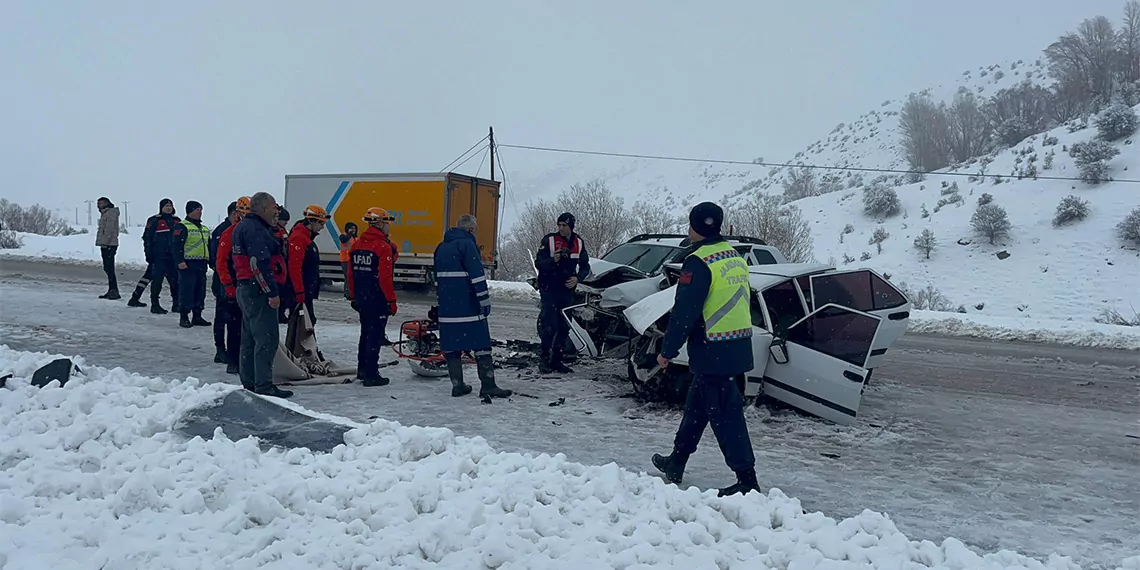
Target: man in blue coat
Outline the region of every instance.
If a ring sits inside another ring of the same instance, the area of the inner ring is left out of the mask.
[[[508,398],[513,392],[496,386],[491,355],[491,340],[487,319],[491,310],[489,292],[478,246],[474,234],[478,224],[475,216],[468,214],[460,217],[457,226],[447,231],[434,253],[434,270],[437,288],[441,348],[444,352],[452,385],[452,397],[470,394],[472,387],[464,383],[461,357],[462,351],[474,351],[478,376],[481,383],[480,397]]]

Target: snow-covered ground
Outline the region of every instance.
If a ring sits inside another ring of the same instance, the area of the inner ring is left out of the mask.
[[[349,422],[344,445],[325,455],[302,449],[261,449],[253,438],[232,442],[219,429],[211,440],[181,438],[172,430],[185,412],[218,400],[235,387],[189,379],[153,378],[87,365],[64,386],[33,387],[28,381],[36,368],[54,358],[46,353],[17,352],[0,345],[0,375],[13,374],[0,394],[2,485],[7,491],[0,500],[0,567],[10,570],[53,568],[516,568],[867,568],[1078,568],[1060,555],[1039,561],[1007,551],[978,555],[959,540],[911,541],[885,515],[868,510],[844,521],[801,510],[800,502],[773,488],[765,495],[717,498],[714,491],[681,490],[654,477],[621,469],[617,465],[589,466],[567,461],[563,455],[499,453],[481,438],[458,437],[447,429],[403,426],[380,418],[367,424]],[[1138,568],[1140,556],[1121,561],[1119,568]]]

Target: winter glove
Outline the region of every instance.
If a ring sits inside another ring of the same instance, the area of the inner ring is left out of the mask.
[[[397,302],[393,301],[389,303],[390,315],[394,317],[397,313]]]
[[[225,292],[227,299],[231,300],[231,301],[235,300],[236,296],[236,288],[233,286],[225,286]]]
[[[304,304],[305,300],[305,296],[304,292],[297,292],[294,297],[297,304],[300,305]]]

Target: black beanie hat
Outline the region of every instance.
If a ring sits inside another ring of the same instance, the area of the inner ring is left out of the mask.
[[[161,213],[162,209],[167,205],[169,205],[173,207],[173,202],[170,198],[165,198],[159,201],[159,212]]]
[[[566,223],[571,230],[573,230],[575,226],[575,218],[573,214],[566,212],[558,216],[557,221],[559,223]]]
[[[186,203],[186,214],[188,215],[194,211],[202,208],[202,206],[198,201],[191,200]]]
[[[237,208],[237,203],[238,202],[234,201],[227,206],[227,215],[232,215],[233,213]]]
[[[697,233],[703,237],[710,237],[720,234],[724,216],[723,210],[717,205],[711,202],[702,202],[691,209],[689,216],[689,221],[691,226]]]
[[[290,215],[288,211],[283,207],[279,209],[278,220],[284,222],[288,222],[290,219]]]

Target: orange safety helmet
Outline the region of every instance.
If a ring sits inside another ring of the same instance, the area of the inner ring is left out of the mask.
[[[242,214],[249,214],[251,211],[251,201],[250,197],[246,196],[242,196],[237,199],[236,204],[236,210]]]
[[[396,219],[385,209],[377,207],[373,207],[368,209],[363,218],[363,221],[370,223],[382,222],[386,221],[390,222]]]
[[[303,212],[303,219],[310,221],[327,222],[330,218],[329,214],[327,213],[325,209],[317,205],[313,204],[306,207]]]

